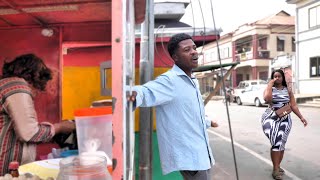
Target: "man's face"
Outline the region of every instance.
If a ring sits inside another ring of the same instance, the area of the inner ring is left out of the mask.
[[[175,63],[178,66],[183,70],[186,72],[186,71],[190,71],[194,68],[198,67],[198,53],[196,50],[196,46],[192,40],[190,39],[186,39],[188,40],[184,40],[179,43],[179,47],[178,48],[173,56]]]

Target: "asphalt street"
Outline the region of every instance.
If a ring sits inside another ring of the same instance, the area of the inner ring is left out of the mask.
[[[267,107],[261,107],[238,105],[233,103],[228,107],[221,101],[210,101],[206,106],[206,114],[218,121],[220,127],[214,128],[210,128],[208,131],[210,138],[210,143],[213,150],[216,163],[213,169],[213,180],[236,180],[238,175],[238,179],[255,180],[269,180],[273,179],[271,175],[272,171],[272,163],[270,159],[270,145],[269,141],[262,131],[260,120],[261,116]],[[286,170],[286,174],[283,180],[288,180],[292,179],[297,180],[315,180],[320,179],[320,145],[319,141],[320,133],[320,108],[300,107],[300,111],[310,124],[305,128],[297,116],[292,113],[293,125],[289,136],[283,161],[282,162],[282,168]],[[237,168],[236,169],[233,154],[228,118],[230,121],[234,144],[234,148]],[[227,111],[229,113],[229,119]]]

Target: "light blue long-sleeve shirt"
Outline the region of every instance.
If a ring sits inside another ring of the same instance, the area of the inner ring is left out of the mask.
[[[147,107],[156,106],[156,112],[157,135],[158,139],[160,156],[163,174],[167,174],[173,171],[188,170],[206,170],[211,168],[211,164],[214,164],[214,160],[209,143],[208,135],[206,129],[211,126],[211,121],[207,120],[205,114],[203,101],[199,89],[199,85],[197,79],[188,77],[178,66],[174,65],[172,69],[165,73],[159,76],[154,80],[147,83],[141,86],[135,86],[133,89],[137,92],[136,101],[136,106]]]

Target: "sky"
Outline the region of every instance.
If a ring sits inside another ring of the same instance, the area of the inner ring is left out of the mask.
[[[233,31],[243,24],[248,23],[254,22],[265,17],[275,14],[283,10],[290,14],[290,15],[295,16],[295,5],[289,4],[286,3],[286,0],[191,0],[192,4],[192,8],[190,4],[187,6],[185,14],[180,21],[188,24],[195,27],[203,27],[203,20],[199,4],[200,1],[203,14],[205,21],[205,26],[213,29],[213,21],[211,8],[210,1],[213,6],[213,11],[215,22],[217,29],[220,28],[224,31],[220,34],[223,35]],[[193,23],[192,12],[193,8],[195,23]]]

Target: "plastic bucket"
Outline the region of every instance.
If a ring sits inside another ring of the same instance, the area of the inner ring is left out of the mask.
[[[111,158],[112,160],[112,107],[97,107],[95,108],[87,108],[75,110],[74,114],[75,118],[76,125],[77,139],[79,154],[94,155],[106,156],[107,160],[107,165],[110,166],[112,165]]]

